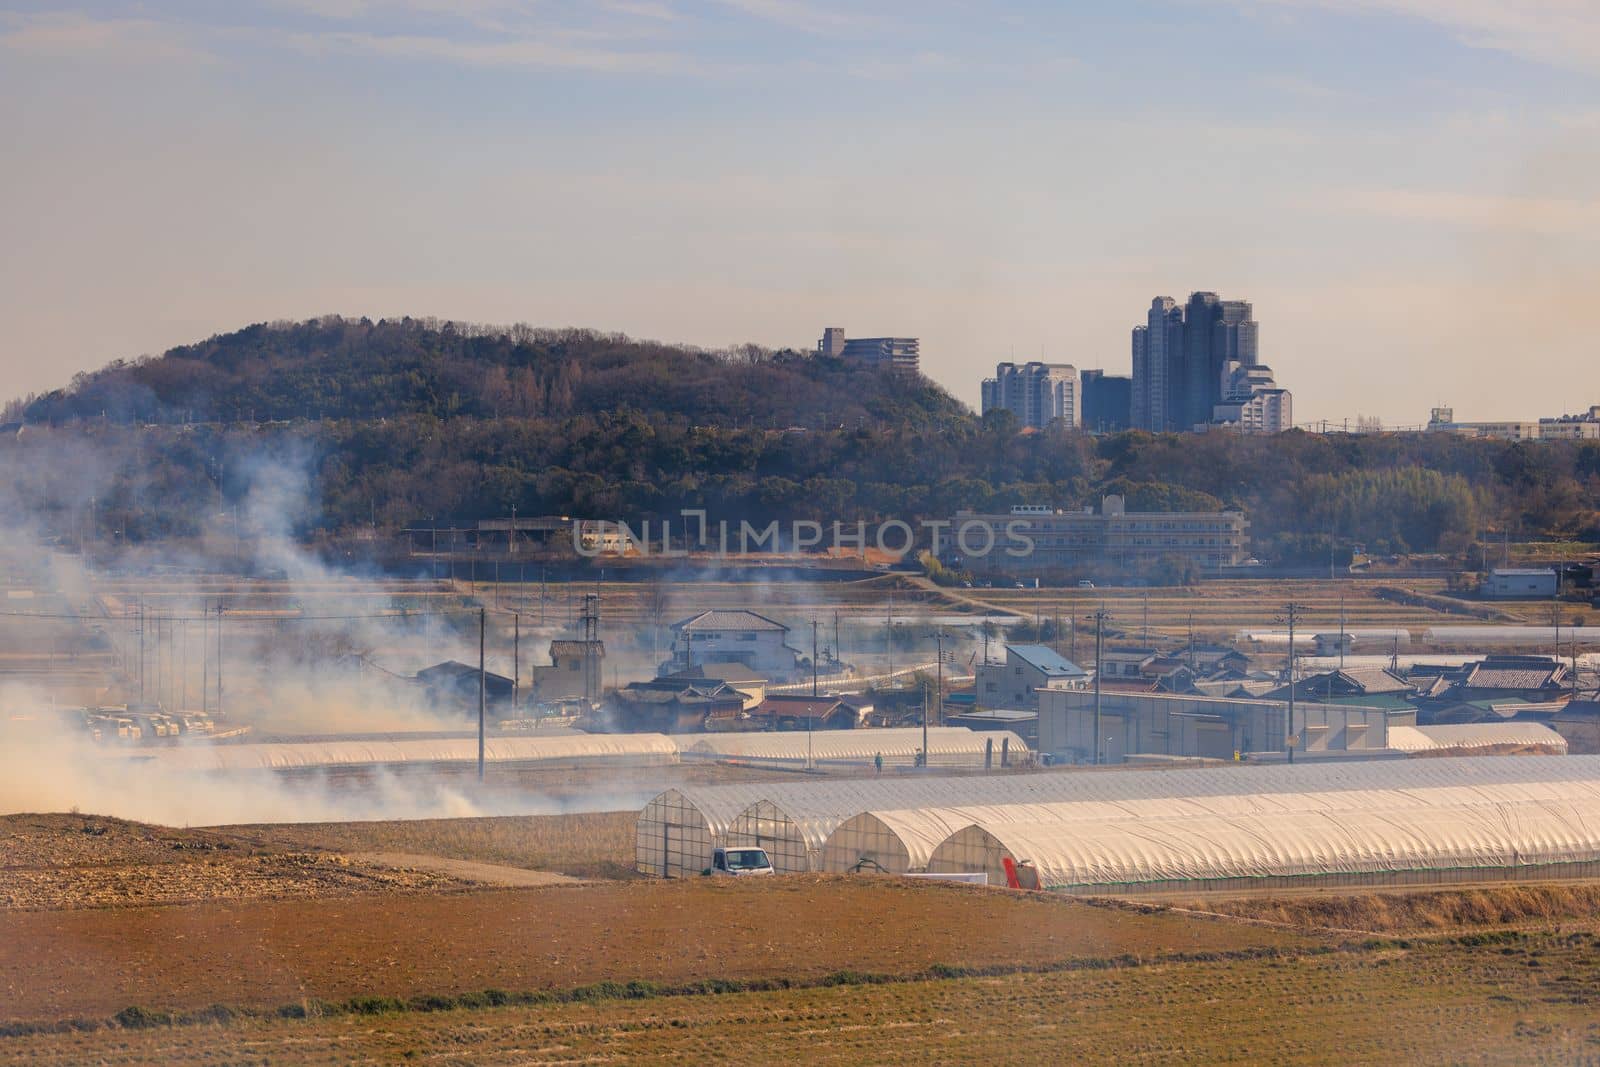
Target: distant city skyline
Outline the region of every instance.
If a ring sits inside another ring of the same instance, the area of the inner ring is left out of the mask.
[[[811,347],[820,322],[844,322],[857,337],[919,337],[921,370],[976,410],[980,378],[999,361],[1057,363],[1129,374],[1129,318],[1158,292],[1183,300],[1192,285],[1249,297],[1271,340],[1263,359],[1296,394],[1299,423],[1372,416],[1417,427],[1443,402],[1468,419],[1527,419],[1600,401],[1583,393],[1598,353],[1585,309],[1600,289],[1600,9],[1566,0],[1244,0],[1224,6],[1153,0],[1114,5],[908,3],[817,0],[474,0],[454,6],[414,0],[241,0],[237,3],[0,0],[0,92],[23,105],[0,112],[9,165],[0,170],[0,395],[60,387],[75,373],[261,321],[341,314],[588,327],[705,346]]]

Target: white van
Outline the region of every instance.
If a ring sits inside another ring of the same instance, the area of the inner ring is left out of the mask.
[[[704,871],[705,875],[732,877],[771,875],[775,873],[765,849],[757,847],[719,847],[714,850],[712,866]]]

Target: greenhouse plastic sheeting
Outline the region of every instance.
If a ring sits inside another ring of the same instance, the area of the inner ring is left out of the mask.
[[[669,789],[652,799],[641,811],[636,824],[636,867],[640,872],[666,877],[697,875],[710,866],[714,848],[725,840],[730,823],[744,809],[743,796],[713,789]]]
[[[871,765],[879,754],[889,766],[911,766],[925,744],[921,728],[893,728],[814,731],[740,732],[672,736],[684,756],[720,759],[733,759],[822,764],[843,763]],[[930,727],[926,733],[930,766],[983,767],[987,758],[996,768],[1002,764],[1002,750],[1013,765],[1030,753],[1021,737],[1008,731],[974,731],[964,727]]]
[[[475,738],[422,740],[228,744],[198,743],[140,751],[139,757],[156,759],[165,768],[198,771],[285,770],[375,765],[476,762],[479,744]],[[660,734],[570,735],[536,738],[490,738],[485,745],[486,762],[601,761],[620,759],[654,763],[676,763],[679,750],[669,737]]]
[[[754,843],[755,837],[787,856],[808,856],[808,870],[819,864],[826,839],[845,820],[860,813],[969,805],[1000,805],[1287,793],[1384,788],[1469,787],[1509,782],[1600,781],[1600,756],[1531,757],[1446,757],[1426,759],[1287,765],[1152,769],[1067,770],[960,777],[899,775],[858,779],[828,779],[790,783],[744,783],[693,790],[694,801],[749,814],[747,819],[734,817],[724,832],[726,844]],[[649,857],[641,853],[640,870],[650,870]]]
[[[938,845],[957,829],[974,824],[990,830],[1000,826],[1057,823],[1107,823],[1128,819],[1153,820],[1208,816],[1226,818],[1314,812],[1415,810],[1432,807],[1473,807],[1582,798],[1600,803],[1600,781],[1506,783],[1471,786],[1433,786],[1417,788],[1204,796],[1002,805],[953,806],[863,813],[839,824],[823,844],[821,870],[837,872],[853,869],[863,858],[895,873],[925,869]]]
[[[934,850],[927,868],[933,872],[986,872],[991,879],[1004,878],[1004,859],[1033,864],[1044,888],[1165,884],[1285,877],[1529,867],[1600,861],[1600,800],[1584,797],[1563,801],[1533,801],[1465,806],[1418,806],[1395,809],[1280,812],[1267,815],[1201,816],[1095,821],[978,824],[959,830]]]
[[[1540,747],[1564,754],[1568,748],[1567,740],[1547,725],[1536,722],[1512,721],[1502,722],[1436,725],[1419,727],[1390,726],[1387,737],[1387,747],[1400,751],[1417,752],[1498,747]]]

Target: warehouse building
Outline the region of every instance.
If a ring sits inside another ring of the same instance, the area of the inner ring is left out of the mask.
[[[1295,753],[1316,756],[1344,753],[1378,753],[1388,749],[1388,730],[1391,725],[1416,725],[1416,711],[1408,707],[1377,707],[1297,701],[1291,729],[1288,701],[1240,699],[1161,693],[1102,692],[1096,735],[1096,696],[1092,692],[1045,690],[1040,692],[1039,750],[1057,761],[1075,763],[1121,763],[1131,755],[1179,756],[1229,760],[1252,753],[1286,753],[1290,737],[1296,737]]]

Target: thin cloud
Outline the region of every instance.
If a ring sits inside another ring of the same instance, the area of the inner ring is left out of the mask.
[[[0,14],[0,48],[17,53],[54,58],[94,57],[156,61],[209,58],[189,31],[173,24],[142,18],[99,19],[79,13],[64,12],[32,14]]]
[[[430,35],[336,32],[290,34],[284,38],[290,45],[309,53],[324,53],[331,50],[357,51],[390,58],[439,60],[474,66],[582,70],[599,72],[658,74],[689,72],[695,66],[685,57],[671,52],[610,50],[569,45],[558,41],[523,38],[488,40],[466,40]]]
[[[1495,230],[1554,237],[1600,239],[1600,199],[1501,196],[1431,190],[1370,189],[1337,193],[1326,201],[1358,213],[1399,220],[1432,223],[1465,228]]]
[[[1600,6],[1593,0],[1244,0],[1249,6],[1259,9],[1312,8],[1351,14],[1390,14],[1417,19],[1444,27],[1469,46],[1506,52],[1537,62],[1592,71],[1600,64]]]
[[[876,20],[857,12],[840,10],[800,0],[719,0],[723,5],[747,15],[791,28],[818,34],[840,33],[860,30],[874,25]]]

